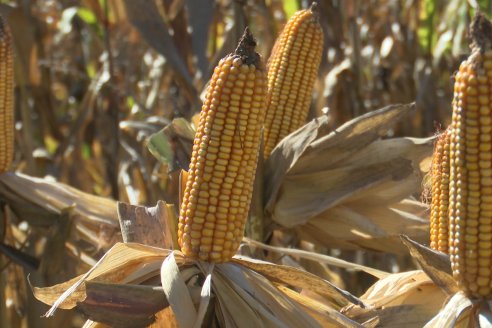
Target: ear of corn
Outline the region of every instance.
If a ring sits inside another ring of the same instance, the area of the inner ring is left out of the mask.
[[[434,152],[431,170],[432,187],[432,197],[430,223],[430,228],[431,248],[446,253],[448,252],[448,244],[449,238],[448,227],[449,193],[449,173],[450,167],[449,158],[450,134],[449,129],[441,134],[437,140]]]
[[[13,56],[11,35],[8,27],[0,15],[0,173],[6,172],[9,168],[13,160],[14,134],[13,92]]]
[[[323,44],[323,32],[317,18],[317,4],[313,3],[312,8],[295,13],[285,26],[275,44],[268,62],[268,91],[264,133],[264,157],[268,156],[276,145],[287,135],[301,127],[306,121],[309,111],[313,89],[321,59]]]
[[[452,125],[450,144],[450,201],[449,205],[450,233],[449,250],[453,273],[461,289],[473,297],[486,297],[492,294],[492,155],[492,88],[492,38],[492,24],[481,13],[474,18],[471,27],[471,34],[474,41],[472,45],[472,55],[462,63],[456,76],[454,91]]]
[[[202,109],[199,123],[195,138],[189,172],[181,206],[178,229],[179,243],[184,254],[190,257],[213,262],[221,262],[229,260],[235,253],[242,238],[252,194],[252,190],[257,162],[261,128],[263,121],[266,92],[266,79],[259,55],[254,51],[255,41],[247,29],[236,51],[221,60],[215,70],[210,82]]]

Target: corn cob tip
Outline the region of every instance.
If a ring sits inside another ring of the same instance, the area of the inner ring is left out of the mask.
[[[319,5],[317,1],[313,1],[309,9],[315,16],[317,18],[318,18],[319,10]]]
[[[255,50],[257,44],[255,39],[249,28],[250,27],[246,27],[244,32],[239,42],[234,54],[240,56],[243,62],[244,63],[249,65],[253,64],[257,68],[261,70],[263,69],[261,63],[260,56]]]
[[[470,25],[470,36],[472,40],[471,45],[472,52],[476,49],[482,53],[487,50],[492,49],[492,24],[488,18],[481,12],[477,12],[472,21]]]

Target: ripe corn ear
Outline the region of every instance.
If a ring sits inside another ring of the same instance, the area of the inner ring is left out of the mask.
[[[433,155],[431,171],[432,187],[432,197],[430,223],[430,228],[431,248],[444,253],[448,253],[449,234],[448,229],[449,224],[448,220],[449,200],[449,176],[450,166],[449,159],[450,137],[450,130],[446,130],[438,137]]]
[[[461,65],[455,78],[450,146],[450,200],[449,205],[450,233],[449,250],[453,274],[460,288],[470,296],[479,298],[492,295],[492,152],[492,38],[492,23],[479,13],[471,23],[472,53]]]
[[[201,112],[199,123],[195,138],[189,172],[181,205],[178,229],[178,241],[184,254],[190,257],[212,262],[227,262],[235,253],[242,239],[251,199],[260,142],[260,133],[263,122],[267,83],[260,57],[255,51],[255,40],[247,29],[235,52],[223,58],[215,69],[209,85]]]
[[[264,131],[264,157],[268,157],[275,146],[286,136],[305,124],[309,111],[313,89],[321,59],[323,44],[323,32],[317,17],[317,4],[313,3],[310,9],[299,11],[292,16],[277,39],[267,64],[268,76],[268,86],[267,107]]]
[[[13,91],[14,80],[13,73],[13,59],[12,40],[9,28],[8,27],[0,15],[0,174],[6,172],[11,166],[13,159],[14,135]]]

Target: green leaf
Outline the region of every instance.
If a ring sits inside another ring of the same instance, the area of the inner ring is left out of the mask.
[[[166,133],[164,128],[158,132],[151,135],[147,140],[147,147],[153,156],[162,163],[169,165],[173,163],[174,157],[174,152],[170,141]]]
[[[286,13],[287,17],[287,19],[291,17],[295,12],[299,10],[297,0],[288,0],[284,1],[284,9]]]
[[[97,24],[97,19],[94,13],[90,10],[86,8],[80,7],[77,8],[77,13],[80,18],[85,22],[90,25],[92,25]]]
[[[420,20],[420,24],[417,32],[420,46],[426,51],[431,52],[433,45],[433,39],[434,37],[433,32],[435,27],[434,24],[434,20],[436,9],[435,2],[432,0],[424,0],[421,5],[421,9],[419,15]]]
[[[86,160],[91,158],[91,150],[90,146],[86,143],[85,142],[82,146],[82,158]]]

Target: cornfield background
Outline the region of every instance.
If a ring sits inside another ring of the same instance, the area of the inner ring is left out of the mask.
[[[5,177],[0,182],[1,227],[0,282],[0,327],[81,327],[84,321],[80,314],[61,310],[54,318],[40,318],[49,308],[35,299],[30,286],[43,287],[63,282],[87,271],[120,237],[115,200],[137,205],[154,206],[160,199],[169,204],[179,204],[179,171],[188,169],[194,131],[192,125],[201,106],[201,95],[218,61],[234,49],[246,26],[250,27],[257,40],[259,53],[267,59],[277,35],[288,18],[298,9],[309,7],[309,1],[285,0],[199,0],[135,0],[0,1],[0,12],[12,30],[15,54],[15,155],[13,167],[18,176]],[[492,13],[492,1],[370,0],[319,0],[319,17],[324,33],[324,50],[309,117],[327,117],[323,130],[331,130],[355,118],[389,105],[415,103],[415,110],[385,129],[383,139],[403,137],[427,138],[449,125],[451,117],[453,75],[460,63],[469,53],[467,28],[478,6],[486,15]],[[287,229],[280,229],[270,222],[259,235],[262,242],[275,246],[292,247],[336,256],[347,261],[390,272],[401,272],[419,268],[403,246],[385,237],[376,242],[347,240],[341,235],[323,244],[306,242],[301,236],[316,240],[313,228],[295,233]],[[342,269],[289,255],[274,253],[259,256],[272,262],[295,266],[315,274],[356,295],[362,295],[377,279],[364,272]],[[398,207],[402,211],[411,207],[417,227],[414,238],[428,244],[428,218],[425,174],[430,163],[423,151],[412,150],[412,158],[421,169],[402,197],[414,203]],[[355,156],[360,149],[353,147],[346,150]],[[360,193],[348,204],[353,204],[363,197]],[[249,229],[247,237],[257,237],[253,229]],[[432,150],[432,139],[426,139],[428,148]],[[73,187],[59,187],[54,181]]]

